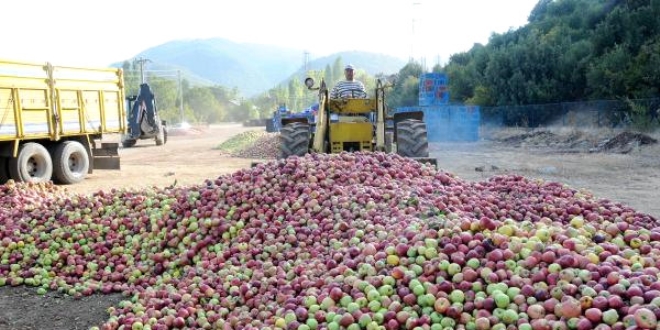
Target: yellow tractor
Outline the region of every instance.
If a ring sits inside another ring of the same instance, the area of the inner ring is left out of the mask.
[[[303,118],[290,118],[282,121],[280,152],[282,159],[293,155],[302,156],[308,153],[368,152],[373,151],[391,152],[437,166],[437,160],[429,157],[427,131],[426,124],[423,120],[423,111],[399,113],[389,116],[385,103],[385,90],[393,86],[393,82],[388,82],[378,79],[372,98],[348,98],[330,99],[328,89],[323,79],[316,88],[314,78],[306,78],[305,84],[309,90],[319,90],[319,108],[313,122]]]

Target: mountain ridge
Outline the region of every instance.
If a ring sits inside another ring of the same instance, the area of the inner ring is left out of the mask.
[[[176,70],[181,72],[182,78],[186,79],[194,85],[218,85],[230,88],[237,88],[243,96],[251,97],[266,91],[294,76],[303,75],[305,69],[304,50],[268,45],[248,43],[240,43],[221,38],[208,38],[206,39],[182,39],[170,41],[144,50],[135,55],[134,59],[141,58],[149,60],[145,70],[154,72]],[[323,70],[327,65],[331,65],[340,56],[345,63],[349,62],[372,75],[383,73],[387,74],[396,73],[405,65],[406,61],[390,55],[360,51],[341,51],[336,53],[311,59],[306,63],[309,70]],[[126,60],[131,62],[131,58],[111,65],[120,68]]]

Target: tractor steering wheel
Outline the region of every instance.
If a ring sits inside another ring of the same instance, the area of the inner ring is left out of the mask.
[[[367,98],[367,94],[364,90],[358,89],[352,89],[344,91],[338,96],[341,98]]]

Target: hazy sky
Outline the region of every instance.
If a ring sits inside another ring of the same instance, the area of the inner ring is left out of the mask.
[[[428,65],[447,61],[451,54],[469,50],[474,43],[486,43],[492,33],[502,33],[526,24],[528,15],[539,0],[322,0],[235,0],[231,1],[189,0],[178,1],[124,0],[103,1],[93,0],[3,0],[0,28],[3,32],[0,58],[42,62],[49,61],[56,65],[106,66],[114,62],[132,58],[143,50],[174,40],[219,37],[242,43],[268,44],[300,49],[302,65],[305,51],[309,52],[311,59],[340,51],[361,50],[387,54],[406,59],[413,57],[417,59],[425,58]]]

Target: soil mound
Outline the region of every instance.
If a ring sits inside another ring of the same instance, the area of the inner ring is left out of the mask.
[[[502,142],[510,144],[533,143],[537,143],[541,142],[546,143],[550,140],[555,140],[557,137],[557,135],[549,131],[542,130],[538,131],[527,132],[503,138],[501,141]]]
[[[545,148],[549,147],[561,152],[587,152],[594,153],[601,152],[626,154],[643,146],[648,146],[658,143],[657,139],[645,134],[636,132],[624,131],[615,135],[611,134],[605,136],[601,133],[584,131],[554,132],[547,130],[533,130],[535,131],[524,132],[502,137],[496,138],[495,141],[511,146],[517,147],[536,148]]]
[[[626,154],[639,147],[645,145],[652,145],[657,143],[657,140],[645,134],[625,131],[603,142],[591,150],[591,152],[606,152]]]
[[[496,141],[512,146],[521,147],[545,148],[550,147],[567,152],[574,151],[585,150],[594,146],[592,139],[588,134],[580,131],[576,131],[557,133],[547,130],[536,130],[532,131],[516,134],[501,138],[496,139]]]

